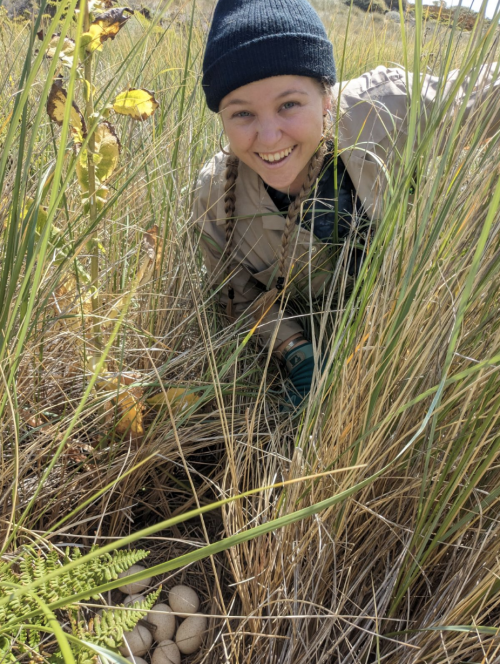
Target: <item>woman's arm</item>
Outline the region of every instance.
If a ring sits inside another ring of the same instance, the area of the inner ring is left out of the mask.
[[[421,82],[422,97],[428,112],[436,102],[449,105],[449,110],[446,117],[452,117],[456,114],[461,114],[460,121],[462,126],[472,121],[474,115],[481,115],[488,120],[484,138],[490,138],[500,127],[500,63],[495,62],[483,64],[464,75],[461,70],[452,70],[444,82],[437,76],[425,75]]]

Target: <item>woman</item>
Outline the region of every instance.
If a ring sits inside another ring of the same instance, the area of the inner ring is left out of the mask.
[[[402,154],[407,141],[408,98],[414,84],[413,76],[398,68],[380,67],[342,86],[340,97],[332,48],[320,19],[307,0],[218,0],[210,30],[203,65],[203,87],[209,108],[220,115],[228,143],[201,171],[193,215],[201,233],[201,248],[213,284],[222,284],[219,292],[229,318],[238,317],[248,329],[257,326],[259,336],[286,365],[293,388],[291,400],[296,406],[310,391],[315,365],[313,346],[304,334],[300,321],[279,311],[283,301],[301,291],[316,298],[339,282],[339,271],[334,269],[340,260],[347,278],[354,276],[362,259],[359,234],[362,220],[370,224],[381,215],[385,187],[384,164]],[[494,67],[484,67],[468,100],[462,120],[466,121],[475,103],[486,95],[494,78]],[[440,85],[438,77],[425,76],[420,83],[423,107],[421,126],[430,111]],[[445,85],[443,98],[453,92],[457,109],[466,93],[467,80],[459,91],[453,89],[460,72],[452,72]],[[340,106],[338,137],[339,160],[333,160],[331,134],[338,99]],[[499,120],[498,101],[491,99],[497,106],[491,126],[493,132]]]

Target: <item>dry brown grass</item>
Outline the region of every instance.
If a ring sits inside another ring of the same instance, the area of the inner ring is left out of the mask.
[[[79,296],[55,314],[50,297],[62,277],[49,265],[39,291],[32,327],[20,353],[15,385],[5,385],[20,328],[19,322],[1,366],[0,397],[5,400],[0,426],[1,538],[19,528],[8,550],[41,536],[54,543],[103,544],[190,510],[251,489],[334,470],[339,473],[264,491],[139,541],[150,553],[151,566],[308,507],[310,516],[157,579],[167,589],[180,580],[196,587],[203,598],[202,610],[212,616],[204,649],[188,662],[260,663],[431,664],[499,661],[499,431],[498,420],[499,276],[497,211],[482,256],[475,256],[498,175],[498,137],[484,145],[484,119],[477,118],[450,147],[444,171],[436,154],[437,137],[420,146],[423,162],[413,203],[409,207],[406,184],[397,187],[360,291],[340,309],[329,305],[313,326],[324,348],[330,349],[330,364],[301,420],[279,412],[280,369],[252,339],[244,345],[245,332],[227,326],[206,289],[189,217],[196,172],[217,144],[218,124],[205,115],[197,85],[203,34],[178,26],[161,39],[152,35],[126,74],[132,82],[155,88],[163,106],[154,130],[122,124],[123,168],[112,183],[117,190],[131,177],[117,202],[101,222],[101,316],[106,323],[114,303],[126,293],[140,257],[143,232],[156,222],[164,239],[164,264],[136,294],[110,350],[109,370],[137,372],[145,397],[171,386],[185,386],[197,394],[196,408],[181,414],[145,405],[145,435],[139,439],[113,432],[113,395],[92,390],[80,416],[77,410],[90,377],[88,322]],[[397,27],[354,14],[347,36],[345,78],[378,64],[403,63],[405,52]],[[57,221],[65,232],[84,239],[89,227],[79,208],[76,187],[71,183]],[[47,124],[34,140],[36,157],[24,193],[34,195],[39,171],[57,151]],[[123,38],[116,52],[98,63],[102,79],[117,75],[119,63],[141,33],[138,28]],[[446,52],[438,37],[424,41],[422,67],[432,52],[436,72]],[[330,18],[339,60],[348,17],[340,11]],[[314,515],[313,505],[364,482],[357,491]],[[188,44],[187,104],[179,109],[182,74]],[[451,57],[459,64],[469,41],[458,35]],[[15,196],[15,169],[6,175],[2,196]],[[8,72],[16,73],[16,53],[7,52]],[[460,311],[469,275],[474,284]],[[2,99],[0,128],[11,98]],[[104,343],[110,339],[113,322],[103,328]],[[29,109],[32,117],[37,110],[36,93]],[[72,422],[73,431],[57,453]]]

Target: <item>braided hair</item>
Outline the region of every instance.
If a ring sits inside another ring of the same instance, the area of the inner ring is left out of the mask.
[[[322,141],[319,147],[310,159],[306,178],[298,194],[289,206],[282,238],[278,267],[276,286],[256,299],[251,308],[252,313],[258,321],[264,315],[272,304],[282,293],[285,287],[286,276],[285,270],[289,252],[290,239],[303,203],[308,199],[312,188],[321,170],[327,151],[326,141]],[[232,321],[233,317],[233,310],[234,290],[231,285],[230,276],[230,260],[233,247],[233,241],[235,222],[235,207],[236,203],[235,186],[238,173],[239,159],[231,153],[227,158],[225,175],[224,198],[224,204],[226,219],[225,232],[225,245],[224,256],[226,263],[226,272],[228,283],[228,298],[227,315]]]
[[[282,242],[280,256],[278,264],[278,273],[276,287],[279,293],[283,290],[285,283],[285,268],[289,250],[289,245],[292,232],[303,203],[308,199],[312,188],[320,172],[327,150],[325,143],[322,143],[313,155],[309,162],[307,175],[299,193],[291,203],[288,209],[285,226],[282,237]]]
[[[233,310],[234,290],[231,285],[230,278],[231,267],[230,266],[230,261],[232,250],[235,222],[235,213],[236,197],[235,186],[238,175],[239,159],[234,155],[231,152],[226,163],[224,194],[224,206],[226,219],[225,226],[225,243],[224,256],[226,263],[226,271],[228,282],[228,297],[227,314],[230,319],[233,317]]]

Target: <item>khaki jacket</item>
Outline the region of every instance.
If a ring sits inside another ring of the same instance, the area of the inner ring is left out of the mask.
[[[385,189],[385,164],[401,155],[407,142],[409,115],[409,99],[414,85],[413,76],[402,69],[380,66],[358,78],[332,87],[332,99],[338,101],[340,92],[340,119],[338,137],[339,152],[368,217],[374,221],[381,216]],[[260,177],[241,162],[236,185],[236,217],[231,264],[231,284],[235,292],[232,311],[241,318],[245,330],[249,330],[256,324],[253,316],[245,312],[261,293],[275,285],[278,259],[285,220],[272,201]],[[200,173],[195,199],[192,219],[200,231],[200,244],[213,285],[223,284],[219,291],[221,302],[227,304],[226,266],[222,257],[225,244],[224,192],[226,157],[221,151],[207,163]],[[334,270],[329,259],[330,249],[309,231],[297,225],[291,242],[288,263],[292,297],[294,287],[316,298],[321,295],[332,281]],[[489,136],[500,127],[500,78],[496,77],[496,65],[483,65],[476,85],[467,100],[468,78],[464,81],[449,110],[449,116],[464,109],[463,122],[478,108],[491,119]],[[280,309],[276,303],[257,327],[259,335],[266,344],[273,338],[275,347],[302,329],[299,320],[284,316],[275,332]],[[423,128],[430,113],[440,86],[438,78],[428,75],[421,78],[422,111],[419,124]],[[442,97],[445,101],[456,82],[460,71],[453,71],[447,80]]]

